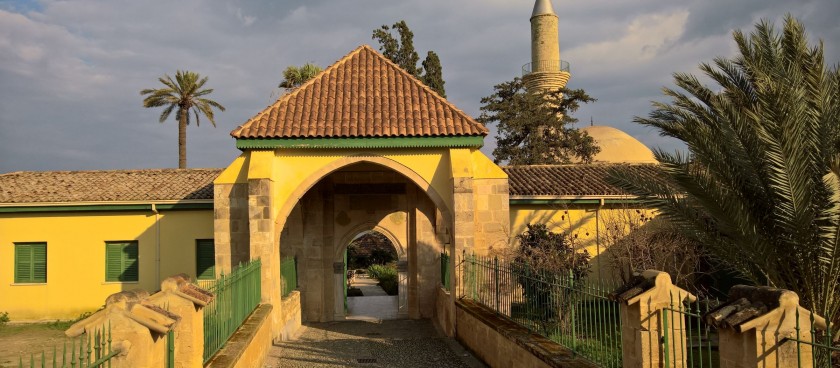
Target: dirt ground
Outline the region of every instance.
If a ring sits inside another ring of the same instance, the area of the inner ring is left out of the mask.
[[[58,356],[66,339],[63,331],[70,325],[66,322],[52,322],[48,323],[26,324],[8,324],[0,327],[0,367],[17,367],[21,356],[25,367],[29,367],[30,354],[36,354],[36,365],[40,366],[40,356],[43,351],[47,358],[47,362],[52,363],[53,346],[57,348]]]

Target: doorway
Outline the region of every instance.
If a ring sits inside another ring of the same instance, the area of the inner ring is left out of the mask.
[[[400,273],[398,269],[399,257],[395,245],[382,233],[372,230],[359,233],[347,246],[345,252],[345,310],[347,319],[378,320],[398,319],[399,313]]]

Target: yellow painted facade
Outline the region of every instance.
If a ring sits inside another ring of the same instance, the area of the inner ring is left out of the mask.
[[[116,212],[30,213],[0,213],[0,301],[0,311],[8,312],[12,321],[36,320],[73,319],[83,313],[97,310],[108,295],[121,291],[139,288],[152,291],[160,289],[160,280],[173,274],[186,273],[195,277],[196,239],[213,239],[213,210],[178,210],[174,211],[160,211],[157,215],[151,211]],[[15,242],[47,242],[47,282],[43,284],[14,284],[14,246]],[[105,242],[110,241],[138,241],[139,282],[105,282]]]

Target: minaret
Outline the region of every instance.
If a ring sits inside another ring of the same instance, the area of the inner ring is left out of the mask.
[[[560,60],[558,18],[554,11],[550,0],[536,0],[531,18],[531,62],[523,66],[523,80],[527,89],[534,91],[556,90],[565,86],[570,77],[568,63]]]

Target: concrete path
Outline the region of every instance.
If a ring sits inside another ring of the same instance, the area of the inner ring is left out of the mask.
[[[354,321],[305,324],[298,340],[280,343],[271,348],[265,367],[282,367],[286,368],[299,367],[440,367],[486,367],[453,339],[442,336],[436,331],[429,320],[396,320],[377,323]]]
[[[389,295],[378,285],[378,280],[364,276],[360,275],[355,277],[351,283],[351,287],[355,287],[360,289],[365,297],[370,296],[385,296]]]

